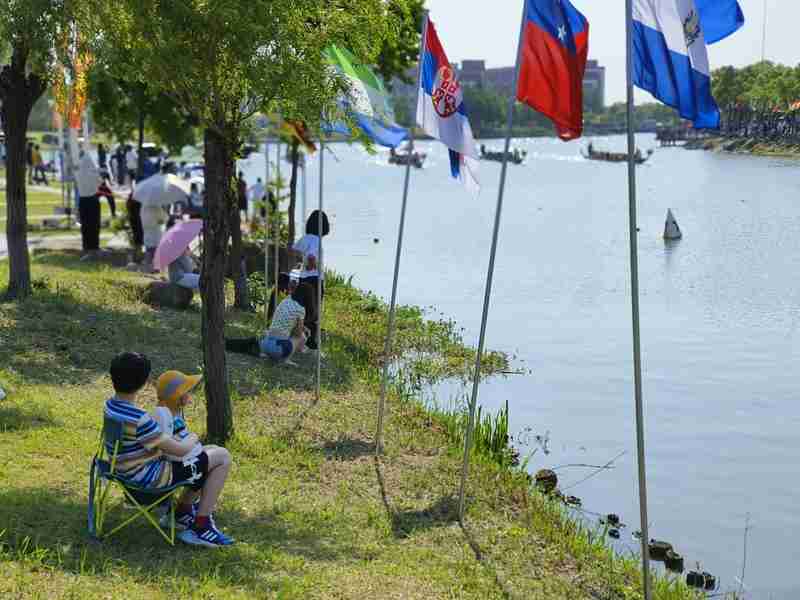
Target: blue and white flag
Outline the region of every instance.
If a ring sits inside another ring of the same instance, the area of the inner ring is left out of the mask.
[[[677,109],[681,117],[692,121],[695,128],[718,129],[720,122],[720,112],[711,92],[710,70],[704,29],[712,30],[717,41],[735,31],[740,25],[737,18],[729,19],[729,13],[719,9],[731,5],[725,0],[717,0],[714,5],[704,2],[706,19],[702,19],[697,0],[634,0],[633,12],[634,30],[634,85],[647,91],[663,103]]]
[[[700,19],[707,45],[719,42],[735,32],[742,27],[745,21],[743,12],[737,0],[694,0],[700,15]]]

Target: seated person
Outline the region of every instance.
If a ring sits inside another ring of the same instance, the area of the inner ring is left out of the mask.
[[[293,293],[297,286],[297,279],[292,279],[289,274],[285,272],[279,273],[277,287],[279,293],[289,295]],[[277,305],[276,292],[274,288],[271,292],[268,307],[267,320],[271,321]]]
[[[190,435],[184,419],[184,408],[190,404],[192,400],[191,392],[202,381],[202,375],[186,375],[178,371],[167,371],[158,378],[157,385],[158,404],[153,413],[153,418],[158,424],[163,434],[180,442],[186,439]],[[164,453],[165,457],[172,461],[183,462],[197,457],[204,449],[203,445],[198,441],[187,454],[177,456]]]
[[[116,394],[105,403],[104,415],[123,424],[123,432],[116,465],[116,474],[144,488],[158,488],[183,483],[190,484],[181,496],[175,517],[183,531],[179,536],[184,543],[214,548],[234,544],[233,540],[217,529],[212,514],[231,467],[231,457],[227,449],[210,446],[203,449],[196,457],[181,461],[171,461],[164,455],[185,456],[200,442],[196,434],[188,434],[181,442],[165,435],[158,423],[146,412],[136,405],[137,395],[147,383],[151,369],[150,361],[144,355],[127,352],[117,356],[111,361],[110,374]],[[164,395],[184,394],[197,383],[177,376],[164,390]],[[106,441],[106,450],[111,455],[115,449]],[[199,495],[200,501],[196,514],[193,505]]]
[[[169,280],[173,284],[193,290],[199,290],[200,276],[195,270],[195,265],[189,248],[180,256],[168,266]]]
[[[303,262],[303,269],[300,274],[300,282],[310,285],[314,291],[315,309],[319,295],[324,296],[324,277],[318,269],[318,258],[320,254],[321,238],[330,234],[330,223],[326,214],[318,210],[314,210],[308,218],[306,224],[306,234],[297,241],[292,248],[294,255]],[[311,332],[306,345],[310,350],[317,350],[320,342],[316,339],[320,316],[317,310],[308,310],[306,314],[305,327]],[[322,229],[320,232],[320,220]]]
[[[278,362],[287,362],[293,353],[302,351],[307,337],[304,326],[305,315],[307,310],[312,310],[314,301],[313,290],[309,285],[300,283],[291,295],[278,305],[270,327],[262,338],[226,339],[226,349],[232,352],[243,353],[261,357],[268,357]]]

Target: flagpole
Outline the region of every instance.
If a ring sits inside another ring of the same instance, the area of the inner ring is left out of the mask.
[[[523,5],[518,42],[518,52],[515,66],[514,83],[508,105],[507,128],[498,196],[495,215],[493,235],[486,284],[481,326],[474,373],[468,426],[465,438],[463,462],[459,495],[459,519],[463,524],[465,509],[465,496],[469,467],[469,461],[473,438],[482,359],[485,343],[485,338],[491,294],[494,270],[501,218],[511,140],[513,129],[513,116],[519,75],[523,36],[526,18],[527,1]]]
[[[767,0],[764,0],[763,7],[763,19],[762,34],[761,57],[761,62],[765,62],[766,52],[766,45],[767,23]]]
[[[307,219],[307,160],[309,155],[306,152],[303,156],[301,175],[301,211],[302,215],[301,222],[301,227],[304,227]]]
[[[316,331],[317,349],[315,402],[318,403],[321,397],[321,358],[322,352],[321,331],[322,309],[323,296],[322,292],[323,282],[323,209],[324,205],[323,201],[324,179],[324,158],[325,146],[324,141],[321,136],[320,141],[320,157],[319,172],[318,225],[317,232],[319,239],[319,253],[317,265],[318,274],[317,295]]]
[[[270,196],[270,172],[269,143],[268,134],[264,144],[265,163],[265,171],[266,191],[264,213],[265,217],[264,224],[264,253],[265,257],[264,278],[264,290],[266,302],[265,301],[264,313],[265,323],[268,319],[269,311],[269,278],[268,274],[269,258],[269,222],[270,204],[269,200]],[[277,304],[277,292],[276,292],[275,300]],[[267,322],[266,327],[269,327],[269,323]]]
[[[280,194],[276,193],[276,200],[275,221],[274,230],[274,288],[276,308],[278,303],[279,264],[279,255],[281,239],[280,228]],[[282,188],[281,169],[281,150],[280,137],[278,137],[276,142],[277,158],[276,169],[278,181]]]
[[[400,264],[404,234],[406,212],[409,189],[412,157],[414,150],[414,126],[416,122],[416,116],[410,129],[410,139],[406,168],[396,251],[392,291],[388,319],[387,332],[384,349],[381,393],[378,407],[376,441],[376,457],[383,452],[383,441],[385,410],[391,349],[395,327],[396,305]],[[413,108],[415,116],[418,108],[421,83],[423,59],[425,55],[429,17],[429,11],[425,9],[423,19],[421,33],[420,52],[418,60],[416,98]]]
[[[630,261],[632,308],[635,404],[636,422],[641,542],[644,596],[645,600],[651,600],[651,589],[649,561],[649,540],[647,506],[644,429],[644,419],[643,408],[639,300],[638,247],[637,230],[635,140],[633,123],[634,113],[633,59],[633,0],[626,0],[626,44],[627,114],[628,173]]]

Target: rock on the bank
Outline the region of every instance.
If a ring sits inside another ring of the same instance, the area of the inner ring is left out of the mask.
[[[158,307],[174,308],[180,310],[186,310],[191,304],[193,297],[193,291],[189,289],[167,282],[159,281],[153,281],[145,288],[143,299],[147,304]]]

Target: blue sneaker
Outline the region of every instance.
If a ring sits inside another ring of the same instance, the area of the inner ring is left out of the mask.
[[[181,531],[189,529],[194,524],[194,519],[197,514],[200,502],[196,501],[192,505],[191,513],[176,514],[175,519],[175,527],[176,531]],[[170,525],[170,511],[167,510],[162,516],[159,521],[159,525],[164,529],[169,529]]]
[[[235,541],[221,532],[216,526],[211,517],[207,526],[201,529],[189,528],[179,534],[179,539],[188,544],[214,548],[233,545]]]

